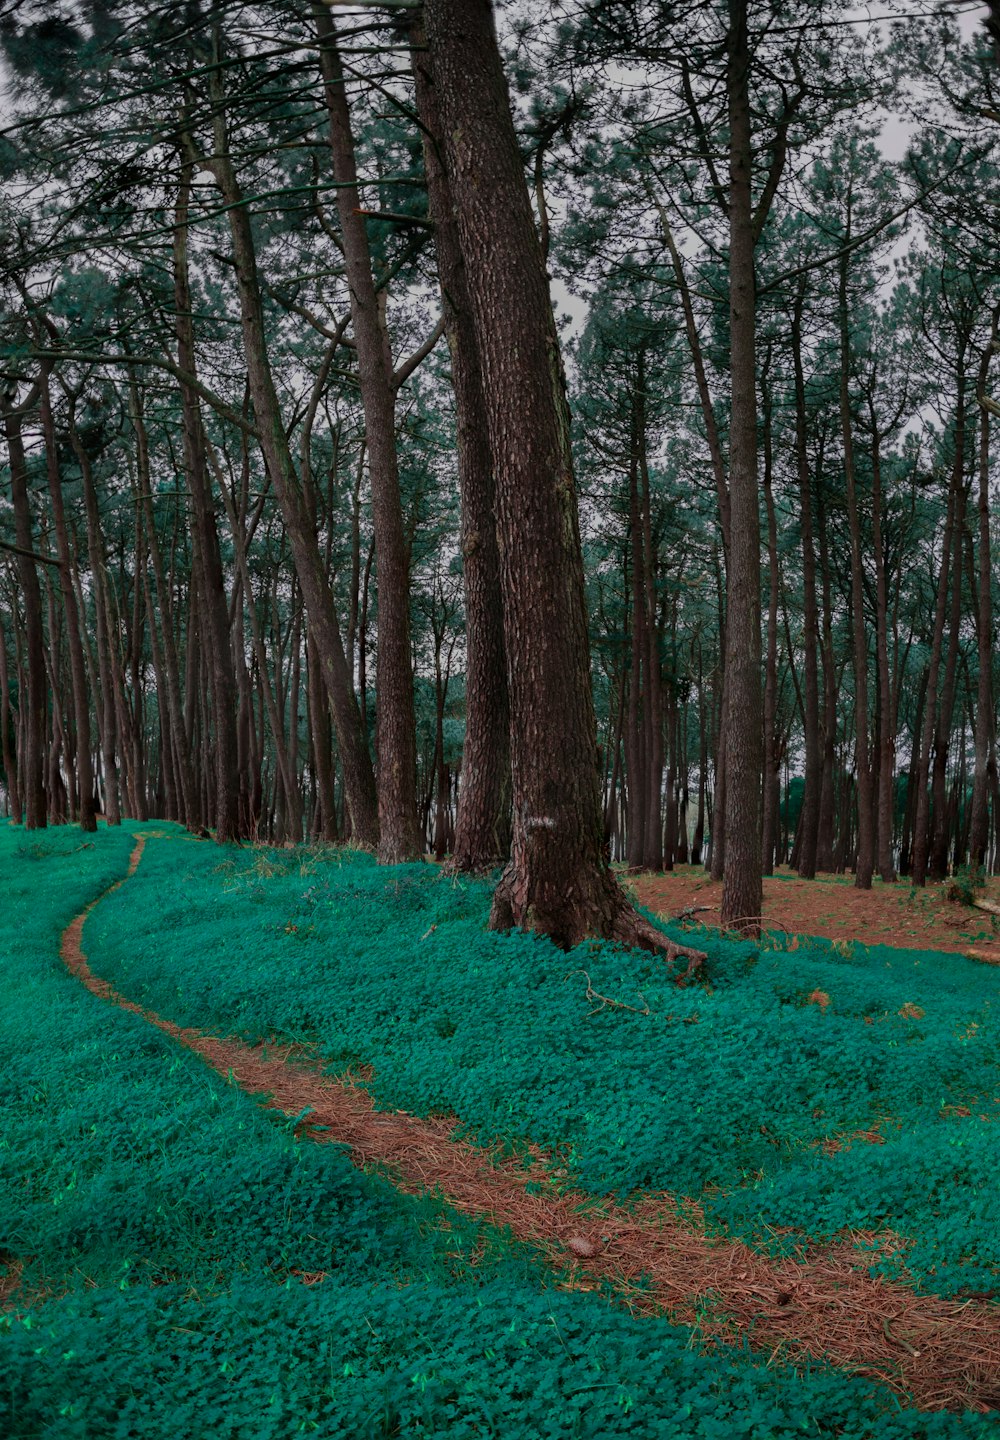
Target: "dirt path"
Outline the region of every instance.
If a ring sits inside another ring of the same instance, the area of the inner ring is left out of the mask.
[[[785,870],[764,880],[764,925],[791,934],[822,936],[835,940],[962,953],[976,952],[977,957],[1000,965],[1000,920],[995,928],[989,913],[947,900],[948,882],[915,889],[905,879],[889,886],[877,880],[869,892],[854,889],[851,876],[824,875],[808,882]],[[716,926],[720,923],[722,883],[712,881],[701,866],[684,866],[662,875],[644,873],[625,877],[641,904],[667,918],[697,907],[696,922]],[[1000,902],[1000,881],[989,881],[987,897]]]
[[[812,1254],[803,1262],[771,1259],[739,1243],[706,1236],[700,1207],[667,1195],[650,1196],[631,1210],[575,1192],[558,1193],[541,1155],[523,1165],[451,1137],[455,1119],[421,1120],[408,1114],[375,1111],[370,1094],[348,1075],[333,1079],[293,1057],[293,1047],[252,1047],[179,1026],[129,1001],[90,971],[81,943],[84,923],[96,900],[64,931],[60,953],[68,969],[99,997],[136,1014],[199,1055],[219,1073],[248,1092],[269,1092],[268,1106],[300,1121],[299,1132],[314,1140],[347,1144],[356,1166],[377,1165],[405,1192],[438,1191],[456,1208],[510,1230],[560,1273],[567,1289],[610,1287],[618,1298],[639,1313],[665,1313],[676,1322],[696,1325],[704,1340],[747,1341],[791,1361],[823,1356],[844,1369],[886,1382],[925,1409],[1000,1409],[1000,1310],[977,1302],[918,1295],[907,1287],[871,1278],[862,1270],[871,1256],[847,1245]],[[145,840],[137,839],[128,874],[138,868]]]

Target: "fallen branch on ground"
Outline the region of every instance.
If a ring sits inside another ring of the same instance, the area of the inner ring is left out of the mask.
[[[713,912],[718,910],[718,906],[701,905],[688,907],[677,914],[671,917],[674,922],[679,923],[692,919],[695,915],[705,912]]]
[[[994,966],[1000,966],[1000,956],[989,955],[982,951],[970,948],[964,952],[967,958],[983,963]]]
[[[585,998],[592,1004],[597,1002],[594,1009],[590,1011],[589,1015],[598,1014],[602,1008],[611,1008],[647,1016],[651,1013],[649,1005],[641,991],[637,992],[643,1003],[642,1007],[636,1007],[604,995],[594,990],[589,973],[583,970],[577,970],[567,975],[567,979],[578,974],[584,975],[586,982]]]

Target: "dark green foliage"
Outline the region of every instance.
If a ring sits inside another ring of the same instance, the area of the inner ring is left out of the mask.
[[[449,1440],[550,1440],[628,1436],[636,1440],[782,1440],[786,1437],[840,1436],[842,1440],[901,1440],[905,1437],[959,1437],[983,1440],[995,1432],[989,1417],[900,1412],[891,1397],[821,1367],[800,1379],[787,1370],[754,1365],[744,1352],[705,1354],[686,1346],[687,1332],[656,1321],[637,1320],[591,1296],[537,1293],[494,1280],[475,1291],[349,1283],[337,1277],[312,1290],[237,1279],[228,1293],[186,1298],[176,1286],[81,1293],[49,1305],[28,1331],[20,1322],[8,1331],[5,1389],[13,1405],[10,1440],[164,1436],[211,1436],[213,1440],[281,1440],[300,1433],[358,1437],[447,1436]]]
[[[292,1435],[500,1437],[635,1437],[652,1440],[825,1436],[856,1440],[990,1436],[992,1418],[904,1412],[890,1393],[822,1366],[801,1375],[740,1350],[702,1353],[691,1330],[633,1316],[596,1295],[556,1293],[520,1249],[434,1200],[400,1196],[387,1181],[354,1171],[339,1147],[295,1139],[290,1121],[271,1115],[145,1022],[91,997],[57,960],[58,932],[86,902],[124,872],[131,835],[104,829],[82,850],[78,831],[60,831],[46,854],[22,853],[20,832],[0,825],[0,867],[6,903],[0,918],[6,982],[0,1000],[0,1114],[0,1252],[24,1262],[23,1291],[36,1301],[0,1318],[0,1433],[8,1440],[282,1439]],[[394,1012],[404,1013],[441,1064],[449,1045],[470,1043],[461,987],[443,966],[436,1010],[430,965],[419,965],[419,949],[442,931],[475,951],[481,893],[416,868],[387,875],[366,861],[242,855],[220,875],[216,852],[177,833],[149,843],[140,874],[98,907],[85,928],[84,943],[95,969],[108,968],[110,934],[116,933],[116,959],[166,963],[150,937],[169,935],[172,973],[161,978],[167,1001],[231,1014],[257,991],[293,1002],[301,956],[316,954],[334,971],[325,933],[339,914],[338,936],[389,924],[410,985],[382,997],[387,1030]],[[537,1001],[549,946],[498,940],[511,966],[507,1004],[533,975]],[[741,951],[720,994],[746,983],[748,955]],[[241,922],[225,946],[212,909]],[[303,984],[299,1005],[306,1034],[316,996]],[[431,915],[440,927],[423,942],[410,934]],[[386,903],[379,922],[367,915],[380,891]],[[291,893],[299,896],[294,916],[278,924]],[[703,1000],[693,992],[671,999],[683,1009]]]

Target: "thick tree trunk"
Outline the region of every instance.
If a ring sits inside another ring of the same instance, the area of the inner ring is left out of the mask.
[[[447,341],[449,346],[456,414],[466,632],[466,725],[452,863],[461,871],[486,870],[505,862],[509,854],[511,833],[510,722],[494,497],[494,480],[480,362],[456,220],[445,163],[439,102],[430,52],[426,49],[422,16],[410,27],[411,54],[418,114],[422,125],[423,153]]]
[[[629,906],[604,857],[599,760],[591,689],[582,561],[564,382],[545,268],[534,225],[488,0],[428,0],[425,11],[428,38],[441,97],[446,152],[481,359],[496,482],[497,518],[511,703],[514,822],[512,856],[495,894],[491,925],[501,929],[516,925],[544,932],[565,947],[593,934],[658,949],[675,950]]]
[[[752,146],[749,83],[750,58],[747,25],[747,0],[729,0],[729,29],[727,41],[727,82],[730,136],[730,361],[732,396],[730,432],[730,499],[731,529],[726,618],[726,778],[725,865],[721,913],[723,924],[758,934],[762,904],[761,835],[761,734],[760,533],[757,461],[756,314],[753,211],[751,190]]]

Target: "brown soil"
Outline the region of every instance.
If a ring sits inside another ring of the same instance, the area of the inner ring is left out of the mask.
[[[22,1263],[17,1258],[5,1251],[0,1251],[0,1312],[11,1310],[22,1297],[18,1294],[23,1267]]]
[[[230,1082],[253,1094],[266,1093],[268,1106],[294,1118],[306,1113],[297,1132],[313,1140],[346,1144],[356,1165],[378,1165],[404,1192],[440,1192],[454,1207],[502,1227],[536,1249],[572,1290],[605,1287],[639,1314],[664,1313],[677,1322],[695,1325],[703,1342],[743,1340],[792,1361],[823,1357],[852,1372],[883,1381],[923,1408],[989,1410],[1000,1407],[1000,1311],[978,1301],[947,1300],[866,1275],[872,1252],[846,1243],[799,1259],[775,1260],[738,1243],[706,1235],[701,1207],[666,1194],[647,1196],[630,1208],[557,1187],[559,1173],[538,1152],[521,1163],[454,1138],[454,1117],[421,1120],[401,1112],[376,1112],[370,1095],[351,1074],[330,1078],[292,1056],[293,1047],[249,1046],[176,1025],[128,1001],[90,971],[80,942],[89,908],[64,931],[60,953],[68,968],[96,995],[138,1015],[196,1053]],[[138,839],[129,873],[135,873],[144,844]],[[901,1242],[881,1236],[884,1245],[897,1248]],[[307,1275],[302,1283],[317,1283],[323,1276]],[[879,1237],[857,1236],[860,1246]]]
[[[821,936],[836,940],[963,953],[975,952],[975,958],[1000,965],[1000,922],[984,911],[947,900],[948,882],[917,889],[904,880],[888,886],[877,879],[870,891],[859,891],[853,887],[853,876],[823,875],[812,881],[800,880],[793,872],[784,869],[764,880],[764,927],[789,934]],[[646,873],[624,877],[642,905],[667,918],[698,907],[693,923],[719,926],[722,882],[712,882],[701,867],[683,866],[663,875]],[[1000,880],[991,880],[985,897],[1000,902]]]

